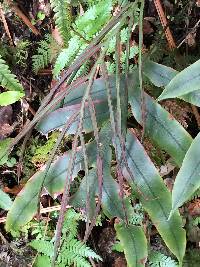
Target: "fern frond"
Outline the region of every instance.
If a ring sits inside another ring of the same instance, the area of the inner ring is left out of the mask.
[[[53,10],[55,13],[55,22],[57,26],[59,31],[63,38],[64,43],[66,46],[71,36],[70,33],[70,28],[72,23],[71,8],[68,0],[51,0],[50,2]]]
[[[34,240],[30,242],[29,245],[39,252],[44,254],[50,257],[52,257],[54,252],[54,248],[53,243],[49,242],[51,241],[41,240]]]
[[[23,92],[23,88],[22,86],[14,74],[11,73],[8,66],[4,60],[3,60],[1,56],[0,57],[0,85],[8,90],[13,91],[19,91]]]
[[[87,40],[91,40],[95,34],[96,35],[99,32],[109,19],[111,17],[112,5],[112,0],[104,0],[92,6],[81,16],[76,20],[75,25],[76,30]]]
[[[45,39],[39,42],[39,46],[37,49],[37,54],[32,56],[32,65],[33,71],[37,74],[39,70],[44,68],[48,66],[55,58],[56,57],[59,50],[58,45],[55,40],[50,34],[46,34],[45,37]]]
[[[76,57],[77,53],[78,53],[81,46],[82,46],[82,41],[81,43],[80,37],[76,36],[75,36],[69,40],[68,48],[63,49],[59,55],[55,63],[55,65],[53,71],[54,76],[57,77],[63,69],[71,63]]]
[[[58,258],[58,262],[57,266],[70,266],[74,264],[74,266],[79,267],[91,267],[91,264],[84,258],[78,255],[74,254],[74,252],[66,250],[62,251],[60,251]]]
[[[66,249],[70,251],[73,251],[74,254],[79,255],[83,257],[97,259],[97,260],[101,260],[101,257],[98,255],[90,248],[84,243],[83,242],[72,238],[70,239],[68,238],[65,243],[66,243]]]
[[[155,251],[151,251],[149,258],[149,266],[152,267],[178,267],[177,261],[176,263],[172,258],[171,260],[171,257],[165,255],[159,252]]]
[[[188,202],[195,199],[200,198],[200,188],[198,188],[188,200]]]

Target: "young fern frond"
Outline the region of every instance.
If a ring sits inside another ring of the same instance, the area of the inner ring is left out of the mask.
[[[70,33],[70,28],[72,23],[71,8],[68,0],[51,0],[50,2],[54,12],[55,12],[55,20],[56,26],[57,26],[59,31],[62,36],[64,43],[66,46],[71,36]]]
[[[11,73],[8,66],[4,60],[3,60],[1,56],[0,57],[0,85],[6,89],[12,91],[18,91],[23,92],[23,88],[19,81],[17,79],[15,75]]]

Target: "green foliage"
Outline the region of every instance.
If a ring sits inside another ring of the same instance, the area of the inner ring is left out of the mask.
[[[144,233],[142,229],[142,227],[134,226],[133,225],[127,226],[126,225],[121,223],[122,224],[115,224],[116,234],[117,232],[117,238],[119,239],[124,251],[128,266],[129,267],[140,267],[145,266],[145,263],[147,259],[147,241]],[[137,245],[140,244],[140,246]]]
[[[40,240],[34,240],[30,242],[29,245],[39,252],[45,254],[47,256],[52,257],[53,255],[53,243],[49,242],[50,241]]]
[[[15,48],[14,55],[14,59],[15,63],[23,67],[27,66],[28,53],[28,49],[31,43],[29,41],[25,40],[19,40],[17,43],[16,47]]]
[[[77,240],[78,229],[78,225],[81,217],[81,215],[73,210],[74,209],[69,209],[66,213],[63,227],[62,232],[61,245],[59,253],[57,260],[56,266],[69,266],[73,265],[83,267],[91,266],[87,258],[91,258],[97,260],[101,260],[101,257],[99,256],[91,249],[84,243],[81,241]],[[33,240],[28,244],[32,247],[37,250],[41,254],[37,260],[37,262],[39,261],[36,266],[43,266],[44,256],[49,256],[47,263],[53,255],[54,250],[53,247],[53,243],[49,241],[43,240]]]
[[[41,164],[45,163],[48,159],[49,155],[53,148],[59,135],[59,132],[53,132],[49,137],[47,141],[46,141],[44,145],[40,145],[36,147],[34,154],[34,155],[31,160],[34,164]]]
[[[0,208],[5,210],[9,210],[12,205],[12,201],[8,194],[7,194],[0,189]]]
[[[54,12],[55,12],[55,22],[63,39],[65,45],[67,45],[68,42],[71,36],[70,32],[72,21],[71,7],[68,0],[51,0],[50,2]]]
[[[17,101],[24,96],[23,88],[22,86],[17,79],[15,75],[11,73],[8,66],[1,56],[0,57],[0,86],[1,86],[10,91],[0,93],[0,106],[5,106],[13,103]]]
[[[54,61],[55,57],[56,57],[59,50],[59,47],[57,43],[53,37],[49,34],[46,34],[44,40],[43,40],[38,43],[37,54],[33,55],[32,58],[32,65],[33,71],[37,74],[39,70],[44,68]]]
[[[72,27],[71,36],[73,37],[69,41],[67,48],[63,49],[56,60],[53,72],[56,77],[60,74],[60,71],[69,66],[79,55],[87,46],[89,41],[98,33],[109,19],[111,15],[112,5],[112,0],[106,1],[105,0],[91,6],[83,15],[78,17]],[[87,64],[84,64],[81,69],[79,75],[81,75],[87,71]]]
[[[149,257],[149,267],[178,267],[177,261],[176,263],[172,258],[171,260],[171,257],[165,255],[159,252],[155,251],[151,251]]]
[[[5,165],[9,167],[13,167],[16,163],[16,159],[13,157],[9,157],[8,153],[6,154],[2,157],[2,156],[6,150],[7,148],[10,144],[12,140],[11,138],[7,138],[3,140],[0,140],[0,166],[3,165]]]
[[[172,193],[172,211],[176,210],[179,207],[191,197],[194,192],[200,187],[200,167],[199,160],[200,138],[200,134],[198,134],[196,138],[195,138],[187,152],[183,161],[183,163],[176,178]]]

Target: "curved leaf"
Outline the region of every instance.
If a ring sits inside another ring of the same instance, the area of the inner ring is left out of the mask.
[[[7,215],[6,226],[7,231],[14,230],[19,230],[21,226],[25,225],[29,221],[30,221],[37,211],[40,188],[41,188],[41,183],[44,173],[43,169],[32,176],[29,180],[24,187],[17,196],[10,210]],[[70,152],[58,158],[51,166],[46,176],[44,186],[47,190],[52,196],[58,194],[62,193],[64,186],[67,174],[67,168],[69,164],[70,158]],[[84,170],[84,162],[82,150],[79,150],[77,153],[72,177],[74,178],[80,170]],[[92,165],[96,158],[96,148],[92,142],[88,148],[89,160]]]
[[[19,230],[21,226],[25,225],[29,221],[30,221],[37,211],[37,207],[39,199],[39,194],[44,173],[45,173],[45,167],[32,176],[26,184],[22,191],[18,194],[10,210],[7,215],[6,226],[7,231],[14,230]],[[64,186],[67,174],[67,169],[70,161],[71,151],[65,154],[57,159],[51,166],[47,174],[45,179],[44,186],[47,190],[52,196],[62,193]],[[102,153],[107,153],[107,148],[110,143],[110,128],[106,124],[102,129],[99,135],[101,145]],[[88,156],[88,162],[90,167],[96,167],[96,142],[92,141],[91,143],[86,144],[86,152]],[[74,178],[80,170],[84,170],[84,158],[82,149],[80,148],[77,152],[75,161],[74,166],[72,178]]]
[[[129,267],[144,267],[147,260],[147,241],[144,233],[142,227],[130,225],[129,226],[125,226],[125,224],[121,223],[119,224],[115,224],[115,228],[117,235],[117,236],[121,243],[124,250],[125,255],[128,266]]]
[[[179,97],[186,94],[200,89],[200,60],[199,60],[194,63],[188,67],[186,68],[174,77],[166,87],[158,99],[159,100],[161,100],[169,98]]]
[[[166,86],[177,74],[178,72],[175,70],[169,67],[156,63],[152,61],[148,60],[149,61],[145,62],[143,69],[144,75],[148,77],[149,79],[155,86],[160,87]]]
[[[46,134],[56,129],[63,128],[66,123],[67,120],[76,112],[80,109],[80,105],[76,103],[76,105],[60,108],[50,113],[42,119],[38,125],[37,126],[37,130],[39,130],[42,134]],[[105,102],[101,103],[96,103],[95,105],[95,109],[97,122],[99,125],[109,118],[108,104]],[[83,126],[83,131],[87,133],[93,131],[93,127],[90,114],[88,107],[87,106],[84,113]],[[68,131],[67,130],[67,134],[75,134],[78,127],[79,119],[78,121],[78,117],[71,125]]]
[[[190,198],[193,193],[200,187],[200,133],[199,133],[192,143],[183,161],[183,163],[176,178],[172,193],[172,209],[173,211],[177,209],[186,201]]]
[[[148,62],[144,64],[143,71],[144,73],[153,84],[158,87],[167,86],[168,83],[176,76],[178,72],[175,70],[171,68],[161,64],[156,63],[152,61],[146,61]],[[191,92],[187,94],[179,96],[179,98],[183,100],[192,104],[200,107],[200,90],[196,90],[193,92]]]
[[[136,187],[136,191],[138,188],[138,196],[143,206],[148,213],[152,221],[168,247],[172,252],[178,259],[181,263],[185,252],[186,241],[185,232],[182,228],[182,221],[178,211],[173,214],[169,220],[168,219],[171,209],[171,196],[159,174],[157,170],[146,153],[144,149],[133,133],[128,133],[127,135],[126,152],[128,165],[130,171],[128,175],[130,184],[134,184]]]
[[[0,93],[0,106],[6,106],[12,104],[21,99],[24,95],[24,93],[20,91],[8,91],[6,92]]]
[[[153,99],[145,93],[144,95],[145,129],[145,133],[148,135],[155,145],[166,151],[175,161],[180,167],[184,157],[188,149],[192,142],[192,138],[186,130],[174,119],[170,113],[169,113],[163,108]],[[132,90],[130,90],[129,97],[129,102],[131,106],[132,111],[135,118],[140,124],[143,124],[141,102],[141,96],[137,86],[133,86],[138,82],[130,78],[129,82],[132,86]]]
[[[0,208],[5,210],[9,210],[10,209],[12,205],[12,201],[8,194],[7,194],[1,190],[0,191]]]

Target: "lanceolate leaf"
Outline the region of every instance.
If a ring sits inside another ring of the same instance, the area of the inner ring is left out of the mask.
[[[172,193],[172,210],[174,211],[190,198],[193,193],[200,187],[200,135],[199,133],[192,143],[183,161],[183,163],[176,178]]]
[[[127,160],[130,172],[127,174],[129,178],[130,184],[134,184],[134,188],[138,189],[138,196],[143,206],[146,210],[155,226],[165,242],[168,247],[172,252],[178,259],[181,263],[185,252],[185,247],[186,243],[185,232],[182,228],[182,221],[178,211],[173,214],[169,220],[168,220],[171,209],[172,202],[170,193],[166,187],[155,167],[146,153],[144,149],[133,133],[128,133],[127,135],[126,152]]]
[[[161,100],[169,98],[179,97],[188,93],[193,92],[200,89],[200,60],[199,60],[194,63],[182,71],[173,78],[162,93],[159,98],[159,100]]]
[[[147,260],[147,241],[144,233],[142,229],[142,227],[130,225],[128,226],[122,223],[119,224],[115,224],[115,229],[117,233],[117,237],[119,238],[120,242],[121,243],[124,250],[125,256],[127,261],[128,267],[144,267]]]
[[[38,130],[43,133],[41,134],[46,134],[56,129],[63,128],[66,123],[67,120],[76,112],[80,109],[80,104],[75,104],[77,105],[68,106],[61,108],[58,109],[44,117],[41,121],[37,126],[37,130]],[[102,102],[102,104],[99,100],[100,103],[96,103],[95,108],[96,114],[96,118],[99,125],[99,126],[105,121],[109,118],[108,104],[106,102]],[[83,128],[84,132],[89,132],[93,131],[93,129],[90,112],[87,106],[84,113]],[[67,134],[75,134],[78,127],[79,119],[78,121],[78,117],[72,124],[67,132]]]
[[[0,191],[0,208],[5,210],[9,210],[10,209],[12,205],[12,201],[8,194],[7,194],[1,190]]]
[[[142,118],[142,112],[145,112],[145,132],[150,138],[154,144],[163,149],[171,156],[180,167],[184,157],[188,149],[192,142],[192,138],[182,126],[174,119],[170,113],[169,113],[157,103],[150,96],[145,93],[144,100],[144,105],[142,109],[141,104],[141,98],[140,93],[136,85],[134,87],[135,81],[130,79],[129,83],[132,85],[132,90],[129,90],[129,103],[131,104],[131,108],[134,116],[137,121],[141,124],[143,123]]]
[[[171,68],[161,64],[156,63],[152,61],[147,61],[144,65],[143,69],[144,73],[154,85],[158,87],[167,86],[169,83],[178,73],[177,71]],[[183,100],[192,104],[200,107],[200,90],[196,90],[193,92],[191,92],[187,94],[179,96],[179,98]]]
[[[169,67],[156,63],[152,61],[148,61],[144,63],[143,71],[144,73],[155,86],[160,87],[166,86],[177,74],[178,72],[175,70]]]
[[[14,230],[19,230],[21,226],[25,224],[32,219],[32,217],[36,214],[38,205],[40,188],[41,186],[41,181],[43,177],[44,171],[45,170],[41,170],[34,175],[32,177],[26,184],[22,191],[18,195],[15,200],[7,216],[6,227],[7,231]],[[48,192],[53,196],[58,193],[62,193],[67,174],[67,168],[69,163],[70,157],[70,152],[60,157],[52,164],[45,180],[45,184],[44,185]],[[84,163],[82,149],[77,154],[75,163],[74,168],[73,177],[75,177],[79,171],[84,169]],[[94,164],[96,157],[96,148],[94,142],[88,146],[89,160],[91,165]]]
[[[45,170],[43,169],[35,174],[26,184],[22,191],[18,195],[15,200],[7,216],[6,227],[7,231],[14,230],[19,230],[21,226],[26,224],[29,220],[30,221],[37,211],[37,206],[39,199],[39,194],[42,180]],[[47,190],[52,196],[62,193],[64,186],[67,174],[67,169],[69,164],[71,152],[67,152],[67,153],[57,159],[51,166],[46,176],[44,186]],[[106,153],[110,142],[110,129],[106,124],[102,129],[99,135],[100,139],[99,141],[103,144],[102,148],[102,153]],[[94,140],[93,142],[86,144],[86,152],[88,156],[89,167],[96,167],[96,143]],[[84,170],[84,160],[82,148],[77,151],[72,178],[74,178],[80,170]],[[105,159],[109,159],[106,156]]]

